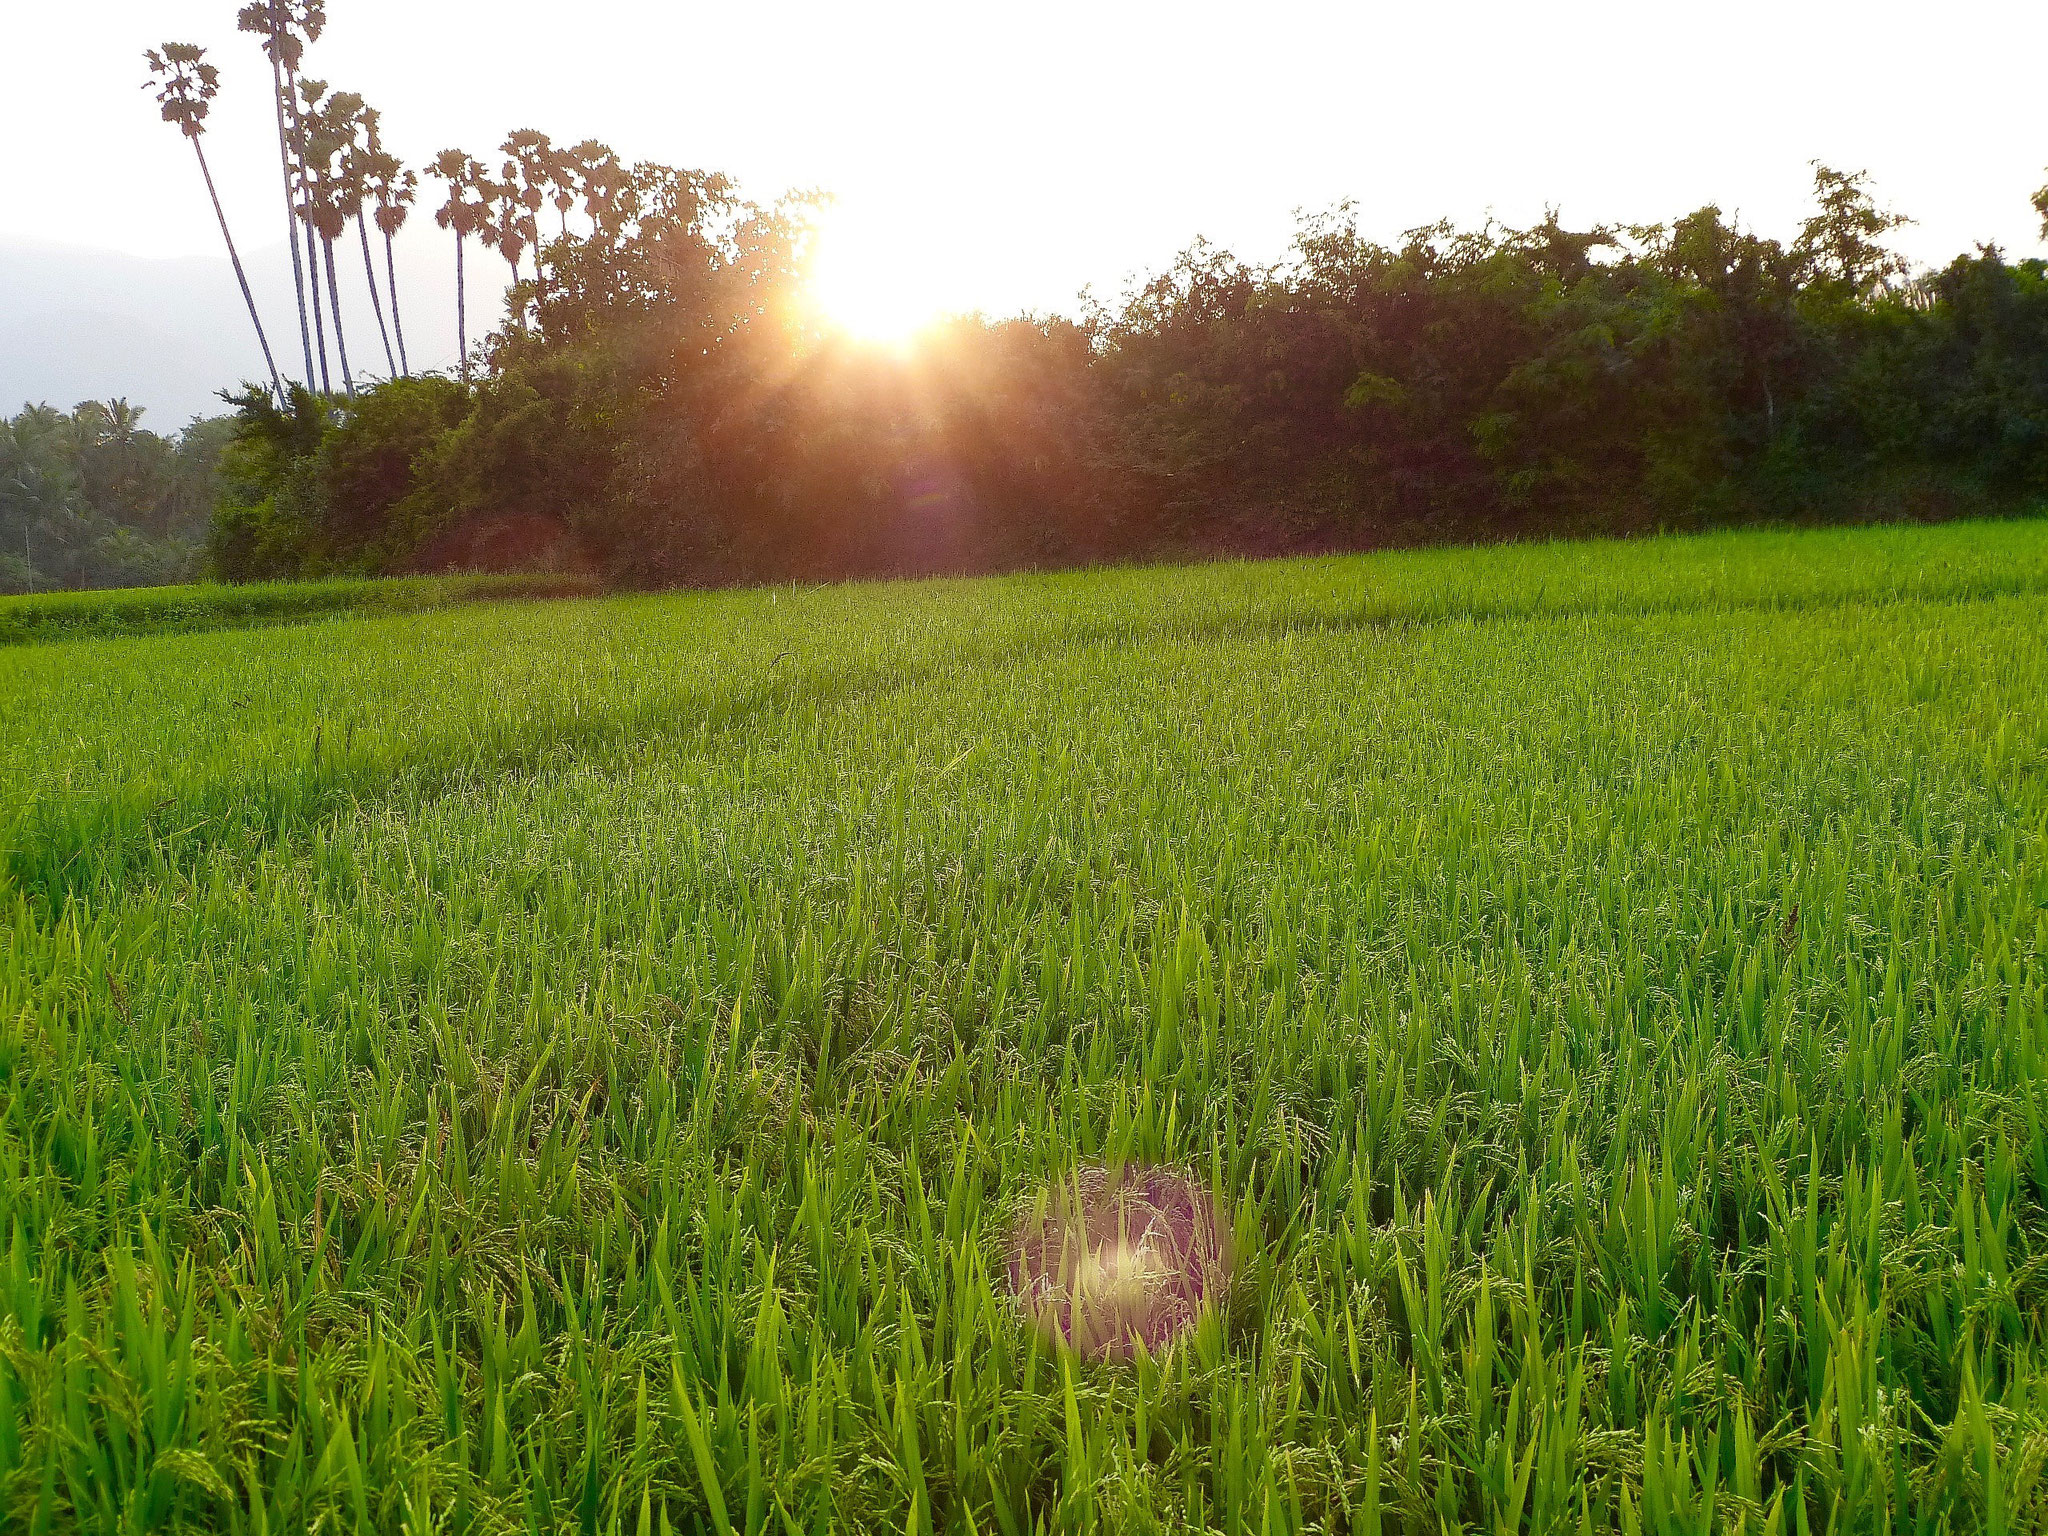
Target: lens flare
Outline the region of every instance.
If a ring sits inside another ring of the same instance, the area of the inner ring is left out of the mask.
[[[810,262],[809,287],[821,316],[830,324],[861,341],[905,345],[943,316],[933,277],[919,262],[920,242],[906,238],[902,227],[833,208],[820,220]]]
[[[1019,1226],[1010,1265],[1011,1286],[1031,1319],[1045,1337],[1101,1359],[1164,1351],[1226,1297],[1232,1269],[1228,1230],[1210,1193],[1182,1173],[1168,1169],[1128,1166],[1116,1171],[1091,1164],[1042,1194]]]

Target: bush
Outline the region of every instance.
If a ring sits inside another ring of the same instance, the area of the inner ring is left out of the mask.
[[[311,468],[312,499],[321,538],[336,556],[377,570],[402,566],[414,549],[435,531],[436,516],[415,496],[417,464],[465,420],[471,397],[459,383],[436,376],[397,379],[363,390],[346,409],[337,413],[323,435]]]

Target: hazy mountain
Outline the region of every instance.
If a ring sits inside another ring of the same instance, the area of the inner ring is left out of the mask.
[[[0,244],[0,416],[27,402],[69,407],[80,399],[122,397],[147,409],[151,428],[169,432],[196,415],[223,411],[216,391],[264,376],[263,360],[226,255],[152,259],[117,252],[10,241]],[[399,240],[397,259],[408,350],[414,370],[452,367],[456,356],[453,264],[451,239],[424,219]],[[278,244],[248,250],[243,255],[278,365],[291,378],[304,373],[287,251]],[[352,243],[336,247],[337,271],[351,361],[359,376],[385,374],[385,358],[364,280],[360,248]],[[496,323],[505,268],[493,255],[471,251],[470,339]],[[373,254],[382,273],[382,244],[373,242]]]

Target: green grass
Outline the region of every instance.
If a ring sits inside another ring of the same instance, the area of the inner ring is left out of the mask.
[[[13,647],[0,669],[0,1529],[454,1530],[2029,1530],[2048,1519],[2048,522],[1407,554],[1266,565],[460,608],[271,630]],[[1089,1365],[1038,1344],[1001,1287],[1011,1216],[1077,1161],[1127,1157],[1196,1169],[1232,1212],[1242,1272],[1231,1310],[1160,1361]]]
[[[241,627],[334,615],[410,612],[493,598],[587,595],[594,585],[587,579],[560,575],[458,575],[376,579],[341,579],[284,583],[214,584],[0,596],[0,645],[68,638]]]

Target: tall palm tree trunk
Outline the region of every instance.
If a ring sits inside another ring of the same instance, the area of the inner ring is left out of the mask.
[[[392,323],[396,335],[401,373],[405,377],[410,378],[409,361],[407,356],[395,274],[394,242],[391,233],[385,232],[384,239],[387,261],[387,285],[391,300]]]
[[[277,368],[236,247],[234,243],[199,139],[195,136],[191,139],[217,219],[231,258],[231,262],[252,321],[281,407],[288,405],[288,397]]]
[[[367,234],[367,221],[359,215],[356,220],[365,267],[366,280],[387,361],[387,378],[397,376],[397,364],[392,348],[391,337],[386,325]]]
[[[323,305],[320,288],[320,269],[316,234],[307,218],[305,238],[308,265],[311,269],[312,314],[320,378],[320,389],[323,394],[332,394],[328,350],[323,315]]]
[[[316,235],[311,218],[311,185],[308,170],[303,116],[298,106],[296,71],[286,68],[285,74],[294,148],[298,167],[301,198],[301,217],[305,229],[306,263],[310,270],[313,326],[319,367],[321,393],[332,394],[325,334],[323,325]]]
[[[308,390],[315,386],[315,373],[305,291],[305,274],[297,236],[298,223],[293,196],[290,146],[286,127],[283,70],[278,58],[272,57],[275,110],[286,199],[288,244],[292,259],[295,295]]]
[[[346,393],[353,400],[355,392],[340,314],[337,280],[332,241],[323,235],[321,241],[324,254],[330,312],[332,317],[337,351]]]
[[[312,222],[311,191],[301,174],[301,204],[299,215],[304,234],[306,265],[308,269],[315,351],[318,367],[320,392],[324,395],[332,393],[329,359],[320,276],[321,272],[317,235]]]
[[[458,336],[459,344],[460,376],[463,384],[466,388],[471,380],[467,350],[466,315],[466,294],[464,260],[464,236],[458,229],[456,255]]]

